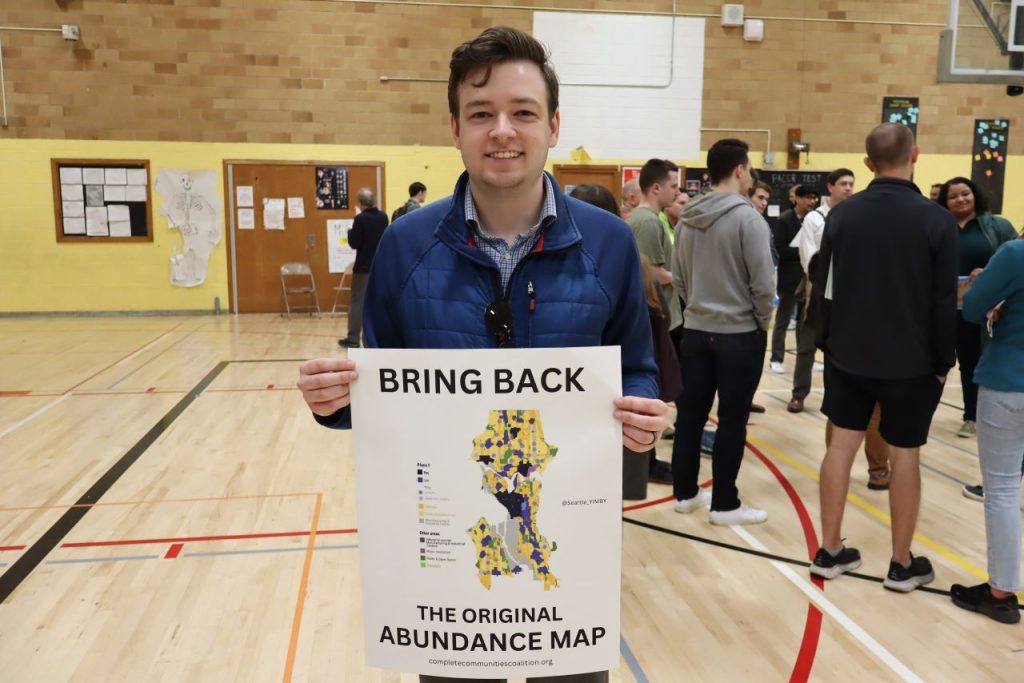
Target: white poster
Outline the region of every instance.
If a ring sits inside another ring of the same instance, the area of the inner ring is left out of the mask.
[[[297,218],[305,218],[304,207],[304,202],[302,197],[287,197],[287,212],[288,218],[296,219]]]
[[[104,184],[109,185],[123,185],[127,184],[127,168],[104,168]]]
[[[61,167],[59,170],[59,176],[61,184],[82,184],[82,168],[78,167]]]
[[[88,207],[85,209],[86,227],[86,234],[90,236],[109,236],[107,207]]]
[[[143,168],[141,169],[127,169],[126,180],[128,185],[145,185],[148,183],[147,170]]]
[[[412,673],[491,678],[562,675],[618,668],[619,656],[621,537],[621,425],[613,419],[613,398],[621,394],[620,353],[618,346],[563,349],[474,350],[408,350],[350,349],[361,378],[351,386],[366,656],[369,665]]]
[[[236,203],[238,207],[254,207],[253,186],[236,186]]]
[[[90,168],[82,168],[82,182],[87,185],[103,185],[105,181],[105,174],[103,168],[90,167]]]
[[[284,220],[285,216],[285,200],[282,198],[263,198],[263,220],[264,228],[268,230],[285,230]]]
[[[217,173],[212,170],[165,169],[158,172],[154,187],[163,199],[160,214],[167,218],[168,226],[181,232],[183,244],[179,254],[178,244],[173,244],[170,259],[170,280],[173,285],[188,287],[197,286],[205,282],[210,254],[222,238],[222,202],[217,182]]]
[[[237,228],[240,230],[255,230],[255,219],[254,208],[238,208],[238,215]]]
[[[353,223],[353,219],[331,219],[326,221],[327,227],[327,239],[329,263],[329,273],[343,273],[350,263],[355,263],[356,251],[349,246],[347,234]]]

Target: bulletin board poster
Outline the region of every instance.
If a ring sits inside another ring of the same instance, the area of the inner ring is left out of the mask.
[[[351,349],[350,356],[359,366],[359,378],[351,388],[366,659],[371,666],[422,674],[493,679],[567,675],[618,668],[619,660],[621,540],[621,425],[613,418],[613,399],[622,391],[619,347],[498,350]]]
[[[883,98],[882,113],[882,123],[895,123],[904,125],[910,128],[916,139],[919,113],[920,112],[919,97],[904,97],[888,96]]]
[[[337,166],[323,167],[319,165],[316,169],[316,203],[317,209],[326,210],[339,210],[348,209],[348,168]]]
[[[1005,119],[980,119],[975,121],[972,151],[972,168],[971,179],[988,198],[991,211],[997,214],[1002,212],[1003,203],[1006,157],[1008,153],[1008,143],[1009,121]]]
[[[622,169],[622,184],[624,185],[630,181],[635,180],[639,181],[640,171],[641,173],[641,167],[637,166],[624,166]]]
[[[330,273],[342,273],[356,260],[356,252],[348,243],[348,232],[354,223],[353,219],[326,220],[327,226],[328,263]]]

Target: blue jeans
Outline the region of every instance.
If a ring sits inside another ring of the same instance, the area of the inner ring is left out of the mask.
[[[1009,592],[1018,592],[1021,588],[1021,515],[1020,511],[1021,475],[1024,464],[1024,392],[1002,392],[979,387],[977,433],[985,496],[984,508],[986,529],[989,584],[996,589]]]

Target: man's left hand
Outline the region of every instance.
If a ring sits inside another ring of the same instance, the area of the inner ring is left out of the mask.
[[[629,396],[614,399],[615,408],[614,417],[622,423],[623,445],[629,450],[640,453],[648,451],[656,444],[662,433],[670,424],[667,404],[660,400]]]

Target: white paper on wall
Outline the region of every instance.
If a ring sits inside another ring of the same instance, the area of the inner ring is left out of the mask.
[[[255,213],[254,208],[239,208],[238,213],[237,228],[240,230],[255,230]]]
[[[302,197],[287,197],[287,212],[288,218],[296,219],[297,218],[305,218],[304,207],[304,202]]]
[[[154,187],[164,200],[159,213],[166,217],[170,228],[181,231],[184,244],[179,254],[177,243],[173,245],[170,260],[172,285],[190,287],[202,284],[206,279],[209,259],[214,247],[221,242],[223,229],[222,202],[218,191],[216,172],[211,170],[164,169],[158,172]]]
[[[65,217],[85,217],[85,202],[79,201],[64,201],[62,204],[62,215]]]
[[[104,188],[104,202],[126,201],[126,186],[122,185],[106,185]]]
[[[104,171],[104,184],[110,185],[115,184],[123,185],[127,183],[127,168],[106,168]]]
[[[146,185],[148,182],[147,171],[144,169],[127,169],[126,179],[127,185]]]
[[[285,199],[281,198],[263,198],[263,220],[264,228],[268,230],[285,230]]]
[[[329,273],[343,273],[350,263],[354,263],[356,256],[356,251],[348,244],[348,230],[353,226],[353,219],[330,219],[326,221],[327,227],[327,239],[329,263]]]
[[[238,207],[253,207],[254,203],[253,186],[236,186],[236,203]]]
[[[109,227],[109,233],[111,237],[131,237],[131,225],[129,221],[111,221],[108,223]]]
[[[146,186],[134,186],[130,185],[126,187],[125,200],[131,202],[147,202],[147,190]]]
[[[103,185],[105,181],[105,174],[103,168],[84,168],[82,175],[82,182],[87,185]]]
[[[82,168],[78,167],[61,167],[59,170],[59,176],[61,184],[82,184]]]
[[[108,215],[108,219],[110,222],[119,221],[126,221],[130,220],[130,211],[128,206],[124,205],[110,205],[107,207]]]
[[[780,205],[770,204],[767,208],[767,216],[770,217],[776,217],[776,218],[780,216]]]
[[[106,207],[86,207],[86,234],[92,236],[109,236],[107,211]]]
[[[695,159],[699,157],[702,104],[705,20],[700,18],[677,18],[631,15],[612,15],[534,11],[533,35],[551,50],[552,60],[562,84],[560,91],[561,131],[553,156],[569,157],[572,150],[582,145],[595,158],[660,158]],[[647,86],[638,88],[608,87],[602,84],[629,84]]]
[[[613,417],[611,403],[621,392],[619,347],[495,350],[429,350],[351,349],[361,377],[351,385],[365,651],[368,665],[421,674],[514,678],[563,675],[616,668],[620,660],[621,510],[621,426]],[[512,633],[535,635],[527,653],[485,645],[470,652],[453,651],[430,635],[435,633],[469,642],[493,643],[492,635],[513,642]],[[401,633],[414,631],[427,643],[408,647]],[[492,614],[524,614],[516,623],[503,623]]]
[[[67,185],[63,184],[61,186],[61,199],[67,201],[71,200],[80,201],[84,199],[84,195],[83,186],[80,184]]]
[[[65,216],[63,219],[63,233],[66,235],[82,235],[86,234],[86,225],[84,217],[69,217]]]

